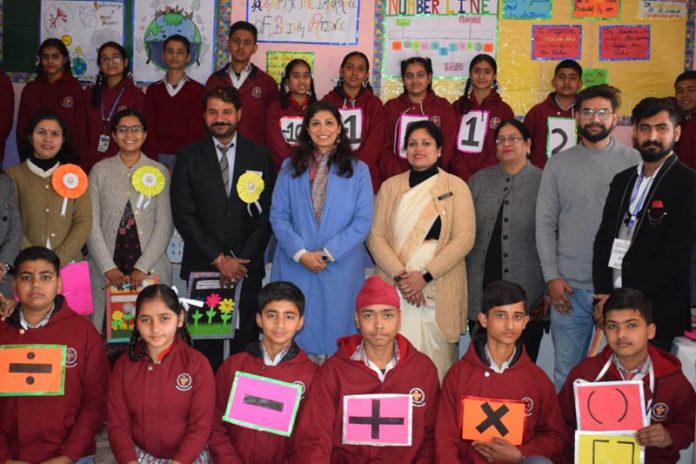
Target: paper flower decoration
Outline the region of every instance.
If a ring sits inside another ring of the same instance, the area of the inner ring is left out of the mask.
[[[221,313],[227,314],[232,312],[234,308],[234,300],[230,298],[226,298],[221,301],[221,302],[219,306],[219,309]]]
[[[259,199],[261,194],[264,190],[265,184],[262,178],[258,174],[251,172],[246,172],[240,176],[237,185],[237,192],[241,200],[248,204],[256,203]]]
[[[60,196],[64,198],[63,204],[61,210],[61,216],[65,216],[67,208],[68,199],[76,199],[80,197],[87,191],[88,185],[88,178],[84,171],[78,166],[74,164],[65,164],[58,167],[52,176],[52,185],[54,189]]]
[[[214,308],[220,303],[221,299],[220,295],[216,293],[211,293],[206,299],[206,305],[211,308]]]
[[[136,192],[140,194],[139,198],[136,205],[137,209],[145,209],[149,204],[151,198],[160,194],[163,190],[165,186],[165,178],[160,170],[152,166],[142,166],[135,171],[132,177],[132,184]]]

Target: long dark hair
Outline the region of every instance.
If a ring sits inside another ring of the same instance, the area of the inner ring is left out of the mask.
[[[412,64],[419,64],[425,68],[427,74],[432,77],[433,75],[433,69],[432,62],[430,58],[419,57],[415,56],[401,61],[400,65],[401,77],[403,82],[405,75],[407,67]],[[430,92],[432,91],[432,78],[429,84],[428,83],[427,91]],[[404,93],[407,93],[405,86],[404,87]]]
[[[63,136],[63,141],[60,149],[55,157],[61,164],[74,162],[74,153],[69,132],[62,118],[55,112],[46,110],[35,114],[29,122],[25,131],[25,135],[21,143],[20,152],[25,158],[30,158],[34,152],[32,141],[31,143],[33,132],[40,122],[47,120],[51,120],[57,122],[61,129]]]
[[[144,303],[155,300],[160,300],[172,311],[178,316],[183,313],[184,315],[184,321],[183,326],[177,329],[177,334],[186,344],[191,345],[191,337],[188,331],[186,321],[186,311],[179,301],[178,296],[171,287],[163,284],[153,284],[143,289],[139,294],[136,300],[136,310],[135,317],[136,323],[129,342],[129,356],[134,362],[144,358],[147,354],[147,350],[140,334],[137,328],[137,318],[141,308]]]
[[[370,66],[368,57],[362,52],[358,51],[354,51],[345,55],[341,63],[340,67],[341,71],[349,59],[356,56],[361,58],[365,61],[367,68],[368,73],[367,78],[363,83],[363,87],[367,88],[369,90],[374,93],[373,87],[369,81],[369,74]],[[343,79],[340,75],[335,88],[343,90]]]
[[[43,51],[47,48],[56,48],[63,57],[67,59],[63,67],[63,72],[70,74],[72,73],[71,68],[71,63],[69,53],[67,48],[63,42],[59,39],[55,38],[48,38],[42,42],[39,48],[38,53],[37,73],[40,77],[46,73],[41,62],[41,55]]]
[[[290,166],[293,170],[293,177],[297,177],[301,175],[308,169],[310,161],[315,149],[308,130],[311,119],[320,111],[329,111],[335,118],[339,127],[339,133],[335,150],[328,161],[329,165],[334,164],[338,167],[338,175],[349,178],[353,175],[353,168],[352,163],[355,157],[351,149],[351,146],[343,128],[341,116],[335,105],[325,101],[318,101],[309,106],[303,120],[302,127],[299,136],[299,144],[291,156]]]
[[[100,69],[97,76],[93,89],[91,104],[93,108],[97,108],[101,103],[102,91],[105,84],[106,86],[106,78],[101,70],[100,64],[101,54],[105,48],[113,48],[117,50],[124,60],[128,60],[128,65],[124,65],[123,75],[123,79],[129,79],[131,75],[131,62],[125,49],[122,45],[116,42],[110,41],[101,45],[98,50],[97,57],[97,63]]]
[[[468,113],[471,108],[471,105],[469,99],[469,94],[473,85],[470,76],[475,65],[485,61],[492,67],[496,76],[493,81],[492,85],[492,89],[497,91],[499,87],[497,79],[497,65],[496,61],[492,56],[485,54],[479,54],[474,57],[470,63],[469,68],[469,76],[467,79],[465,87],[461,104],[461,113],[464,114]]]
[[[297,65],[301,64],[306,66],[309,70],[310,74],[310,84],[309,103],[311,104],[317,101],[317,100],[311,66],[305,60],[297,58],[290,61],[286,64],[279,86],[280,93],[279,94],[279,99],[281,107],[286,108],[290,105],[290,93],[287,83],[288,85],[289,78],[293,68]]]

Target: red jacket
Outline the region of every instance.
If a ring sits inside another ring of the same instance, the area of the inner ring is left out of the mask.
[[[556,461],[570,444],[570,438],[564,425],[563,418],[554,387],[544,371],[534,364],[523,349],[522,344],[518,342],[516,355],[511,365],[501,374],[496,373],[482,361],[485,342],[485,337],[478,337],[470,345],[463,358],[450,368],[444,379],[442,395],[438,409],[436,432],[436,458],[438,463],[487,463],[486,459],[473,449],[470,441],[461,439],[461,399],[465,396],[519,400],[526,401],[528,411],[523,434],[523,443],[519,448],[526,457],[540,455]]]
[[[206,134],[206,129],[203,115],[202,96],[205,88],[198,81],[187,79],[180,90],[173,97],[169,95],[163,80],[148,86],[144,102],[144,114],[148,127],[148,139],[158,154],[176,154],[179,149],[197,140]]]
[[[693,169],[696,169],[696,114],[693,114],[684,119],[681,124],[681,134],[680,139],[675,148],[675,151],[682,162]]]
[[[541,169],[545,166],[547,159],[546,153],[548,129],[548,117],[555,117],[576,118],[573,106],[564,111],[557,103],[555,97],[555,92],[551,92],[544,101],[532,107],[526,115],[524,119],[524,123],[530,133],[532,141],[532,154],[530,160],[533,164]]]
[[[98,105],[95,109],[92,105],[92,97],[93,87],[89,87],[85,92],[87,123],[87,146],[80,159],[79,165],[88,173],[95,164],[103,159],[113,156],[118,152],[118,147],[112,136],[111,121],[105,122],[112,108],[113,112],[111,118],[122,109],[131,108],[143,114],[145,97],[141,89],[136,86],[131,79],[125,78],[121,83],[113,88],[104,85],[102,89],[102,105]],[[153,143],[148,138],[141,149],[147,156],[155,160],[159,159]],[[100,135],[107,135],[110,140],[108,150],[104,153],[98,151]],[[123,88],[123,93],[116,106],[115,103]],[[102,119],[101,112],[102,106],[104,110],[104,119]]]
[[[83,90],[78,80],[69,73],[64,72],[58,80],[52,83],[43,75],[39,76],[34,80],[26,84],[22,91],[17,118],[16,134],[17,146],[20,151],[20,160],[25,160],[29,156],[21,151],[25,138],[25,132],[31,119],[40,111],[49,110],[57,113],[66,125],[73,148],[77,157],[82,156],[86,147],[84,143],[86,130],[85,123],[86,102]]]
[[[302,120],[308,106],[308,99],[302,104],[297,103],[294,99],[288,96],[289,104],[287,108],[283,108],[278,100],[274,102],[268,107],[266,115],[266,145],[270,149],[275,171],[278,175],[283,160],[289,157],[298,143],[299,128],[302,124]],[[281,118],[290,117],[299,118],[293,126],[294,133],[284,135],[281,130]],[[292,144],[287,142],[285,137],[289,137],[295,142]]]
[[[12,83],[9,77],[0,68],[0,164],[1,166],[4,159],[4,154],[5,142],[11,131],[13,125],[14,107],[14,92]]]
[[[296,433],[296,444],[297,462],[306,463],[429,463],[433,462],[435,418],[440,387],[436,368],[427,356],[417,351],[405,337],[397,335],[400,358],[396,366],[386,374],[385,381],[381,382],[376,373],[367,367],[364,362],[349,359],[363,340],[359,334],[338,339],[338,352],[327,360],[318,373]],[[414,399],[412,425],[412,446],[388,446],[342,445],[343,396],[347,395],[364,394],[414,394],[415,391],[423,395],[418,400]]]
[[[354,151],[357,157],[368,165],[370,171],[374,193],[378,191],[382,181],[378,166],[384,143],[385,118],[384,113],[384,107],[380,99],[367,88],[362,88],[355,101],[346,96],[341,87],[336,87],[322,99],[334,104],[340,109],[347,109],[358,108],[362,110],[363,122],[360,147]]]
[[[492,90],[479,106],[472,91],[469,97],[461,96],[452,106],[457,117],[457,124],[454,136],[458,138],[463,115],[474,112],[480,115],[480,120],[484,120],[484,112],[488,112],[488,120],[481,153],[475,154],[461,152],[457,149],[451,163],[450,171],[466,181],[475,173],[491,166],[498,164],[495,141],[495,130],[502,121],[513,119],[514,114],[510,106],[504,102],[496,91]],[[468,100],[468,108],[462,108],[462,103]]]
[[[148,355],[137,361],[132,361],[127,352],[120,356],[114,367],[108,398],[108,413],[107,428],[112,451],[118,463],[122,464],[138,460],[133,444],[157,457],[176,460],[184,464],[193,462],[207,445],[212,425],[214,406],[214,383],[212,369],[206,357],[176,337],[170,352],[165,355],[160,364],[153,363]]]
[[[253,64],[251,72],[240,88],[238,89],[242,105],[242,117],[238,127],[239,133],[245,138],[261,145],[266,145],[266,111],[271,104],[278,99],[279,93],[278,85],[271,77]],[[210,76],[205,84],[206,88],[221,86],[233,86],[229,73],[230,63]]]
[[[0,462],[16,460],[34,463],[65,455],[75,462],[81,457],[96,454],[95,437],[102,428],[106,414],[106,400],[109,377],[109,367],[102,339],[88,319],[78,315],[69,308],[63,297],[59,295],[55,300],[58,308],[52,315],[46,326],[24,331],[19,324],[19,310],[15,311],[9,319],[0,323],[0,345],[51,344],[67,345],[66,371],[63,396],[0,397]]]
[[[652,361],[655,378],[655,391],[650,393],[648,376],[644,377],[644,392],[646,402],[652,399],[652,410],[647,412],[650,416],[650,424],[660,423],[667,429],[673,441],[673,445],[667,448],[646,447],[645,462],[652,464],[676,463],[679,459],[679,450],[687,448],[694,440],[694,423],[696,404],[696,395],[693,388],[682,372],[679,360],[672,355],[652,345],[648,345],[648,352]],[[611,356],[612,349],[608,346],[595,357],[585,359],[572,369],[563,387],[559,393],[559,399],[566,424],[573,433],[577,427],[573,383],[577,378],[593,382]],[[623,380],[612,362],[607,372],[599,381],[618,381]],[[571,445],[568,450],[572,452]]]
[[[382,181],[408,170],[409,165],[406,159],[402,159],[397,152],[397,137],[403,138],[406,133],[399,133],[399,125],[402,115],[410,115],[427,116],[441,129],[443,137],[442,157],[440,167],[448,170],[454,150],[457,131],[455,114],[450,103],[444,98],[437,96],[434,92],[430,92],[421,104],[413,104],[405,92],[398,97],[390,100],[385,105],[385,132],[383,149],[379,163],[379,167]]]
[[[209,446],[214,462],[221,464],[250,463],[279,464],[292,462],[294,436],[289,438],[267,432],[254,430],[235,425],[221,420],[225,412],[235,374],[238,371],[304,385],[304,390],[302,398],[306,398],[311,388],[318,366],[294,343],[281,361],[277,366],[265,366],[259,342],[247,346],[247,351],[230,356],[221,366],[216,375],[216,404],[214,424]],[[301,417],[304,406],[300,406],[297,418]]]

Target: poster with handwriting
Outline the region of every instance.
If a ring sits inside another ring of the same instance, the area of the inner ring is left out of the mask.
[[[258,43],[298,43],[344,45],[358,45],[359,0],[349,0],[322,2],[294,1],[274,1],[248,0],[247,5],[247,21],[255,25],[258,30]]]
[[[602,84],[608,84],[609,74],[608,69],[604,68],[584,68],[582,74],[583,88],[589,87]]]
[[[650,59],[650,25],[623,25],[621,26],[600,26],[599,30],[600,42],[599,59],[602,61],[646,61]]]
[[[582,52],[582,25],[532,25],[532,60],[558,60],[569,59],[580,60]]]
[[[573,0],[572,7],[572,14],[573,18],[592,19],[619,19],[620,15],[620,0]]]
[[[284,51],[266,51],[266,73],[272,77],[277,83],[280,83],[281,76],[287,63],[294,59],[302,59],[309,63],[311,69],[314,69],[314,52]]]
[[[638,18],[641,19],[682,19],[686,17],[688,13],[688,6],[686,1],[666,1],[644,0],[640,0]]]
[[[542,19],[552,19],[552,0],[503,0],[503,18],[506,19],[519,20]]]

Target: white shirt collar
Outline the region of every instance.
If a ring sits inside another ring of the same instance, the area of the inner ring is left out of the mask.
[[[240,72],[238,77],[234,70],[232,63],[230,61],[228,72],[231,80],[234,87],[238,89],[242,86],[247,78],[250,74],[252,70],[252,66],[251,62]]]
[[[163,82],[166,89],[170,97],[173,97],[180,92],[185,85],[185,84],[189,79],[185,73],[184,75],[177,85],[176,87],[172,86],[169,82],[166,76],[163,78]]]
[[[19,316],[19,321],[22,328],[26,330],[40,328],[46,326],[55,309],[55,304],[54,302],[51,309],[41,321],[34,325],[29,324],[27,320],[26,320],[24,316],[23,311],[20,305]]]
[[[501,374],[509,368],[516,354],[517,348],[515,347],[511,356],[499,366],[497,364],[494,360],[490,352],[487,344],[486,343],[484,350],[486,356],[489,363],[491,369],[495,372]]]
[[[270,355],[267,351],[262,341],[260,344],[263,356],[264,364],[267,366],[277,366],[288,352],[291,346],[291,344],[286,347],[278,353],[272,359]]]
[[[363,361],[365,365],[376,373],[381,382],[384,382],[387,373],[396,366],[399,360],[400,356],[398,344],[396,340],[394,340],[394,350],[392,359],[388,362],[383,371],[373,362],[369,359],[364,348],[364,339],[351,356],[351,360],[358,361]]]

